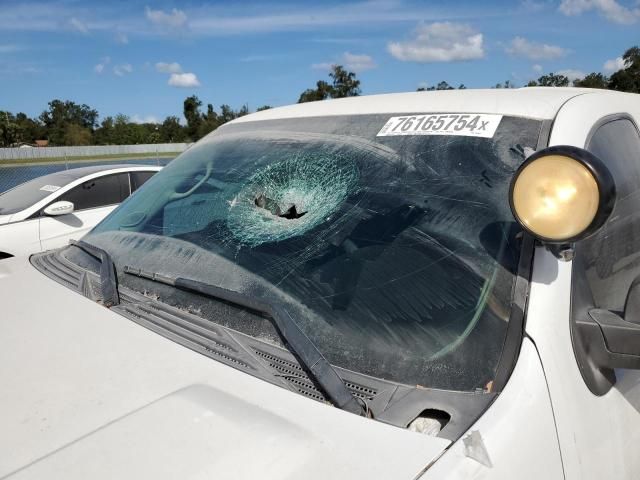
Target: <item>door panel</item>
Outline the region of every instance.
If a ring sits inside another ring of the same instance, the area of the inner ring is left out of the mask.
[[[574,260],[569,262],[560,261],[544,247],[536,248],[525,330],[537,346],[547,379],[559,437],[566,480],[593,480],[600,479],[635,480],[640,478],[640,459],[634,447],[640,443],[640,370],[617,370],[615,382],[610,390],[600,397],[591,392],[582,376],[573,348],[571,326],[581,311],[576,302],[583,296],[591,306],[619,311],[624,308],[624,300],[630,284],[640,273],[640,217],[637,213],[640,208],[640,136],[632,122],[613,111],[611,116],[596,124],[593,135],[587,143],[586,133],[582,141],[585,147],[604,161],[614,177],[618,193],[614,211],[601,230],[591,237],[576,244]],[[577,124],[587,133],[594,125],[593,121],[586,125],[583,119],[592,112],[603,112],[605,105],[589,105],[585,97],[576,103],[579,108],[564,107],[571,115],[558,114],[552,135],[552,145],[563,144],[581,145],[573,133]],[[618,108],[607,98],[611,108]]]
[[[84,210],[70,214],[54,217],[49,217],[45,216],[40,218],[40,241],[43,250],[59,248],[68,244],[69,240],[73,239],[78,240],[111,212],[118,205],[113,205],[105,207]]]
[[[543,247],[537,247],[535,254],[532,280],[527,313],[526,332],[533,339],[541,358],[548,385],[559,437],[566,480],[600,480],[605,479],[638,480],[640,470],[640,458],[634,446],[640,444],[640,415],[638,411],[638,388],[633,386],[639,384],[640,378],[638,371],[626,371],[627,378],[620,379],[608,393],[600,397],[593,394],[584,382],[573,351],[570,325],[571,319],[571,262],[560,262],[553,254]]]
[[[14,256],[26,255],[38,252],[41,248],[38,231],[39,225],[39,219],[34,219],[0,226],[0,252],[8,253]]]

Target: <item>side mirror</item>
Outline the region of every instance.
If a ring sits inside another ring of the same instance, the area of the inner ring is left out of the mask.
[[[67,201],[58,201],[51,204],[44,209],[44,214],[51,216],[58,216],[73,213],[74,209],[74,203]]]

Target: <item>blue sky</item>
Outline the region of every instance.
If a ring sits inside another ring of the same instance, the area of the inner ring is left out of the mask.
[[[194,94],[217,107],[224,102],[235,108],[247,103],[251,111],[263,104],[277,106],[295,102],[302,91],[326,76],[330,65],[337,62],[358,73],[364,94],[409,91],[444,80],[455,86],[462,82],[468,87],[488,87],[509,79],[518,86],[547,72],[561,72],[573,77],[594,71],[608,73],[618,68],[623,50],[640,42],[640,0],[590,0],[456,1],[369,0],[312,2],[279,0],[181,2],[58,0],[39,2],[0,0],[0,109],[38,115],[52,98],[68,99],[97,108],[102,117],[122,113],[140,121],[181,114],[184,97]]]

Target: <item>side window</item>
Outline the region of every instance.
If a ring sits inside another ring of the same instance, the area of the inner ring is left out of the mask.
[[[127,198],[129,194],[129,182],[128,173],[122,173],[100,177],[87,181],[77,186],[68,192],[60,196],[57,200],[65,200],[74,203],[75,210],[83,210],[117,204]]]
[[[634,123],[627,119],[618,119],[605,124],[597,129],[586,148],[606,163],[614,178],[617,191],[616,202],[613,212],[604,227],[590,238],[579,243],[576,249],[576,264],[581,270],[591,291],[595,307],[618,311],[622,311],[628,289],[631,283],[640,273],[640,136]]]
[[[130,172],[131,186],[131,193],[132,193],[142,186],[147,181],[157,172],[153,171],[137,171],[135,172]]]

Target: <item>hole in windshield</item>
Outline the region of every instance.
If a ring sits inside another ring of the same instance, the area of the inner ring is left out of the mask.
[[[306,211],[298,212],[295,203],[289,207],[284,211],[279,206],[275,201],[269,198],[265,194],[260,194],[255,200],[255,205],[260,208],[266,209],[272,214],[282,218],[291,219],[295,219],[299,218],[303,216],[307,213]]]
[[[282,161],[267,165],[252,175],[229,204],[228,225],[235,238],[242,244],[252,246],[289,239],[300,235],[312,229],[328,219],[338,210],[348,196],[355,191],[359,175],[354,161],[348,157],[311,152],[307,154],[294,155]]]

